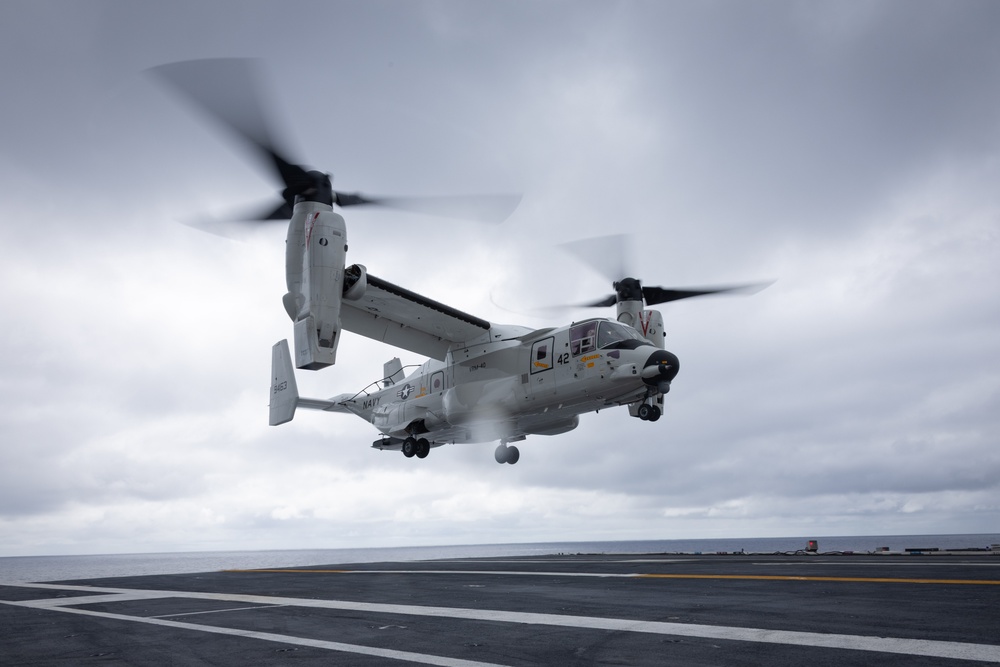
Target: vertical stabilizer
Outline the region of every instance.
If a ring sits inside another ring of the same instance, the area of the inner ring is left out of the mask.
[[[299,397],[290,355],[288,340],[282,340],[272,346],[271,387],[269,410],[269,424],[273,426],[288,422],[293,419],[298,402]]]
[[[389,386],[395,384],[404,378],[403,369],[400,359],[397,357],[385,363],[383,373],[383,380],[384,386]]]

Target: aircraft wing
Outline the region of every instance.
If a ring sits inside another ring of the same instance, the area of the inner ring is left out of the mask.
[[[491,324],[487,321],[415,293],[367,273],[367,286],[362,297],[356,300],[344,299],[341,304],[341,326],[345,330],[435,359],[444,360],[450,346],[477,338],[490,330]]]

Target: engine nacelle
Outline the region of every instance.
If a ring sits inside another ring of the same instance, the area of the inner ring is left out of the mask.
[[[655,346],[660,349],[664,349],[664,336],[663,319],[660,311],[642,309],[643,301],[636,299],[618,300],[617,305],[617,320],[635,329]]]
[[[665,335],[662,315],[659,311],[653,310],[643,310],[638,313],[636,322],[633,326],[640,334],[648,340],[656,347],[660,349],[664,349],[665,343]]]
[[[304,202],[296,205],[289,229],[286,250],[286,281],[289,292],[282,298],[285,309],[295,322],[295,364],[299,369],[317,370],[335,363],[337,346],[339,342],[341,301],[344,289],[344,270],[347,250],[346,227],[343,217],[333,211],[329,205],[313,202]]]
[[[343,298],[352,301],[357,301],[363,297],[367,288],[367,271],[365,266],[360,264],[355,264],[345,269]]]

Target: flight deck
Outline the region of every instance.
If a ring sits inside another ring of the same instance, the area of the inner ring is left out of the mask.
[[[462,667],[493,665],[959,665],[1000,663],[1000,555],[834,555],[568,554],[564,555],[348,564],[0,585],[0,646],[3,666],[71,664],[172,665],[350,665],[423,664]]]

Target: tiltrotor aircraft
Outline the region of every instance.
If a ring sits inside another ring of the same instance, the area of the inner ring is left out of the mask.
[[[487,203],[504,218],[520,197],[433,199],[376,198],[333,191],[329,174],[308,170],[285,158],[268,132],[255,86],[253,62],[239,59],[182,62],[155,68],[151,71],[242,137],[274,166],[285,185],[282,202],[259,218],[263,220],[289,220],[286,248],[286,292],[282,301],[294,328],[294,358],[286,339],[273,345],[269,423],[277,426],[293,419],[297,407],[353,414],[372,424],[382,435],[371,445],[378,450],[399,450],[407,457],[426,458],[431,449],[445,444],[500,441],[494,453],[497,463],[517,463],[520,454],[515,444],[532,435],[557,435],[576,429],[581,414],[615,406],[626,406],[632,416],[653,423],[661,417],[664,397],[680,369],[678,357],[664,349],[663,316],[648,306],[706,294],[753,289],[754,285],[683,290],[644,286],[637,279],[621,275],[614,282],[615,293],[585,306],[617,308],[616,319],[594,318],[543,329],[493,323],[453,308],[372,275],[363,264],[347,264],[346,223],[335,207],[376,204],[427,211],[440,204],[453,213],[455,204]],[[353,332],[430,358],[408,375],[397,357],[384,364],[382,378],[364,389],[324,399],[300,397],[293,369],[319,370],[334,364],[343,331]]]

